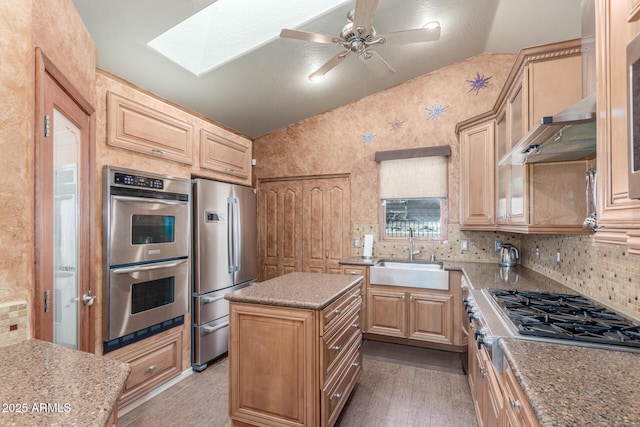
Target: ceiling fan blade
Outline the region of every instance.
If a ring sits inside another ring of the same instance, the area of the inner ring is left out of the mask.
[[[339,64],[346,58],[347,58],[352,51],[343,51],[335,55],[324,64],[318,69],[308,76],[309,80],[314,80],[322,78],[325,74]]]
[[[378,6],[379,0],[356,0],[353,22],[353,29],[362,28],[364,29],[366,34],[370,33],[372,27],[374,15]]]
[[[366,55],[361,53],[360,57],[378,76],[383,77],[390,77],[395,74],[395,70],[376,52],[372,50],[365,51]]]
[[[280,37],[288,38],[319,43],[325,43],[330,44],[334,42],[334,40],[340,40],[339,37],[322,34],[290,29],[281,29]]]
[[[440,37],[441,29],[439,26],[431,29],[423,28],[425,29],[419,29],[400,31],[384,34],[377,36],[385,39],[385,44],[406,44],[427,42],[432,41],[437,41]]]

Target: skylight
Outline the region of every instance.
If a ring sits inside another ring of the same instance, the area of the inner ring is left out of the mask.
[[[308,22],[317,16],[324,14],[350,1],[345,0],[280,0],[219,0],[178,24],[149,42],[149,46],[179,65],[198,76],[204,74],[254,50],[278,37],[282,28],[296,28]]]

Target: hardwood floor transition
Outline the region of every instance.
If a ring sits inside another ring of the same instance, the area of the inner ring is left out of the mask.
[[[362,374],[336,426],[343,427],[456,427],[470,427],[477,426],[467,379],[463,373],[459,354],[379,342],[366,341],[364,345],[364,364]],[[227,411],[228,399],[228,361],[226,357],[211,364],[203,372],[195,373],[119,418],[118,425],[122,427],[155,426],[226,427],[230,421]]]

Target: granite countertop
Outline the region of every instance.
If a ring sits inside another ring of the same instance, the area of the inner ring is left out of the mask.
[[[444,261],[444,268],[448,270],[462,270],[469,281],[472,288],[477,289],[494,288],[508,290],[525,290],[529,291],[563,293],[575,294],[579,293],[556,281],[525,267],[519,265],[507,268],[501,267],[496,263],[452,262]]]
[[[255,284],[224,296],[228,301],[308,309],[321,310],[350,289],[358,285],[362,281],[362,276],[341,275],[333,274],[296,272]]]
[[[70,349],[44,341],[31,339],[12,345],[0,348],[0,366],[2,366],[2,385],[0,389],[0,426],[105,426],[130,374],[131,368],[129,364],[93,354]]]
[[[638,386],[640,382],[640,353],[636,353],[530,341],[515,339],[502,339],[501,343],[506,358],[526,395],[541,426],[640,426],[640,390]]]
[[[379,260],[379,258],[368,258],[355,256],[339,261],[339,264],[346,265],[353,265],[372,266],[376,264]]]

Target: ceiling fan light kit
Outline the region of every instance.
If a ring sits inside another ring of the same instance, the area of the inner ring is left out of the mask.
[[[439,40],[441,29],[438,21],[428,22],[423,28],[411,30],[393,32],[381,35],[377,35],[372,23],[379,0],[356,0],[355,9],[351,10],[347,15],[348,22],[342,29],[339,37],[316,33],[290,29],[283,29],[280,34],[281,37],[318,43],[329,44],[339,44],[346,50],[336,54],[307,78],[314,81],[323,78],[327,72],[335,67],[353,52],[358,54],[361,59],[380,77],[388,77],[394,74],[395,70],[375,51],[371,47],[389,44],[405,44],[418,43]]]

